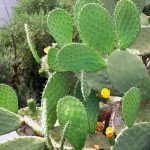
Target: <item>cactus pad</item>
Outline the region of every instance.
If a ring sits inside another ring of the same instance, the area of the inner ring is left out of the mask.
[[[112,84],[118,91],[124,95],[131,87],[135,87],[139,88],[142,94],[141,100],[148,100],[150,96],[148,93],[149,93],[150,89],[150,81],[149,77],[148,72],[145,67],[142,61],[137,56],[133,54],[128,51],[115,50],[114,52],[109,55],[107,62],[107,69],[109,78]],[[136,63],[136,67],[135,65]]]
[[[36,137],[32,137],[28,136],[30,137],[22,137],[16,138],[12,140],[7,140],[9,141],[0,144],[0,150],[21,150],[19,149],[24,150],[45,150],[46,146],[45,145],[45,140],[42,138]]]
[[[33,56],[37,63],[41,64],[41,60],[38,54],[32,41],[31,38],[30,32],[27,24],[25,24],[25,30],[28,43],[29,46]]]
[[[27,102],[29,108],[32,113],[35,114],[36,112],[36,103],[34,99],[28,99]]]
[[[66,71],[79,72],[83,70],[86,71],[96,71],[100,70],[105,67],[105,63],[103,59],[98,52],[95,51],[89,47],[83,44],[71,44],[62,48],[58,54],[58,67],[61,68],[61,71]]]
[[[128,127],[132,127],[135,121],[138,114],[138,109],[140,105],[141,97],[141,95],[139,89],[135,88],[132,88],[128,91],[127,91],[123,98],[122,105],[122,114],[125,122]]]
[[[132,49],[138,51],[141,55],[150,54],[150,26],[148,27],[149,26],[145,27],[142,27],[140,33],[140,34],[133,44],[130,46],[131,51]]]
[[[64,97],[67,94],[68,90],[68,81],[67,76],[63,73],[54,73],[49,79],[45,87],[42,95],[42,100],[47,99],[48,107],[48,113],[47,111],[49,118],[48,117],[49,121],[49,126],[52,127],[53,127],[56,114],[51,112],[57,111],[53,109],[55,109],[58,102],[60,98]]]
[[[0,107],[0,135],[2,135],[13,131],[18,129],[19,128],[21,124],[21,120],[20,116],[9,111],[5,109]],[[1,145],[0,147],[1,149]]]
[[[93,90],[85,102],[85,106],[87,111],[88,123],[88,131],[89,133],[93,133],[93,134],[95,133],[98,119],[99,111],[99,101],[98,97],[97,97],[95,92]]]
[[[150,148],[150,143],[149,145],[150,139],[150,123],[137,123],[139,124],[135,124],[133,127],[124,129],[117,137],[115,141],[116,141],[114,146],[113,146],[112,150],[149,150]]]
[[[128,47],[134,42],[140,31],[140,15],[138,9],[134,3],[130,0],[120,0],[117,4],[115,12],[115,17],[117,32],[117,36],[119,47],[122,49],[124,49]]]
[[[88,4],[83,7],[79,16],[79,33],[81,37],[81,39],[95,50],[96,50],[102,53],[109,53],[114,49],[115,41],[115,36],[114,27],[113,23],[112,18],[106,10],[101,6],[93,3],[94,4]]]
[[[48,65],[51,70],[57,70],[57,62],[56,58],[57,60],[58,49],[54,48],[51,48],[48,53],[47,62]]]
[[[57,113],[59,122],[62,128],[63,128],[68,121],[69,121],[70,125],[70,129],[68,133],[67,137],[69,140],[69,141],[75,150],[80,150],[82,149],[84,145],[86,140],[87,130],[87,115],[86,110],[81,102],[77,99],[74,97],[68,96],[63,98],[59,101],[59,102],[57,106]]]
[[[74,8],[74,18],[77,24],[78,21],[80,12],[84,5],[88,4],[89,3],[98,3],[99,5],[99,0],[78,0],[76,3],[75,7]]]
[[[0,107],[2,107],[11,111],[15,113],[18,113],[18,98],[15,91],[9,86],[4,84],[0,84]]]
[[[55,39],[60,46],[64,46],[64,45],[72,43],[73,29],[73,28],[70,16],[69,15],[65,10],[59,8],[57,9],[56,9],[50,12],[48,16],[48,27],[51,34]]]

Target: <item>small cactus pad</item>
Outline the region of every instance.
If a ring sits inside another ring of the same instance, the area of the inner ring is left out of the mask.
[[[115,50],[114,52],[110,54],[107,60],[107,69],[109,78],[113,86],[123,95],[132,87],[136,87],[139,88],[142,94],[141,100],[148,100],[150,96],[148,93],[149,93],[150,89],[150,81],[149,77],[148,72],[145,67],[143,63],[140,59],[140,58],[126,50],[125,51],[119,50]],[[136,63],[136,67],[135,65]]]
[[[122,105],[122,114],[125,122],[128,127],[132,127],[135,121],[138,114],[138,109],[140,105],[141,97],[141,95],[139,89],[135,88],[132,88],[128,91],[127,91],[123,98]]]
[[[9,86],[4,84],[0,84],[0,107],[2,107],[11,111],[15,113],[18,113],[18,98],[15,91]]]
[[[99,4],[100,3],[99,0],[78,0],[76,3],[75,7],[74,8],[74,18],[77,24],[79,17],[79,15],[81,10],[84,6],[85,5],[89,3],[98,3]]]
[[[55,39],[60,46],[62,46],[72,43],[73,29],[73,28],[70,16],[69,15],[65,10],[59,8],[57,9],[56,9],[50,12],[48,16],[48,27],[51,34]]]
[[[45,140],[42,138],[36,137],[32,137],[28,136],[30,137],[19,137],[12,140],[7,140],[9,141],[0,144],[0,150],[45,150],[46,146],[45,145]]]
[[[9,111],[5,109],[0,107],[0,135],[2,135],[13,131],[18,129],[20,127],[21,121],[21,117],[20,119],[19,115],[15,114],[14,113]],[[0,147],[1,149],[1,145]]]
[[[113,23],[112,18],[106,10],[101,6],[93,3],[94,4],[88,4],[84,6],[80,13],[79,20],[79,33],[81,37],[81,39],[95,50],[99,51],[101,53],[109,53],[114,49],[115,41],[115,36],[114,27]]]
[[[149,150],[150,148],[150,131],[149,133],[150,129],[150,123],[137,123],[139,124],[135,124],[133,127],[129,128],[125,128],[117,137],[115,141],[116,141],[114,146],[113,146],[112,150]]]
[[[47,62],[47,63],[49,67],[49,69],[53,70],[57,70],[57,62],[56,58],[57,60],[58,49],[55,48],[51,48],[48,53]]]
[[[150,26],[145,26],[147,27],[142,27],[140,33],[140,34],[133,44],[129,47],[131,48],[129,49],[137,51],[142,55],[150,54]]]
[[[140,16],[139,11],[135,4],[130,0],[120,0],[117,4],[115,12],[115,19],[117,32],[117,36],[119,47],[122,49],[124,49],[128,47],[134,42],[140,31]]]
[[[36,113],[36,103],[34,99],[28,99],[27,102],[29,108],[32,113]]]
[[[81,75],[81,91],[84,99],[85,101],[90,94],[91,92],[91,90],[87,84],[86,77],[85,79],[85,74],[82,70]]]
[[[28,43],[29,46],[33,56],[37,63],[41,64],[41,60],[40,57],[39,57],[34,45],[32,42],[30,32],[27,24],[25,24],[25,30]]]
[[[99,109],[99,101],[98,97],[97,97],[95,92],[93,90],[85,102],[85,106],[87,111],[88,123],[88,132],[94,134],[96,130],[96,126],[98,121]]]
[[[83,44],[71,44],[62,48],[58,54],[58,67],[61,68],[61,71],[66,71],[79,72],[83,70],[86,71],[96,71],[100,70],[105,67],[105,62],[99,53],[95,51],[89,47]]]
[[[48,123],[49,121],[49,126],[52,127],[53,127],[55,118],[52,118],[56,116],[55,113],[51,113],[57,110],[53,110],[55,109],[58,102],[60,98],[64,97],[67,94],[68,90],[68,80],[66,74],[62,73],[54,73],[49,79],[45,87],[42,95],[42,99],[47,99],[48,103],[48,114],[49,118],[47,119],[49,119]]]
[[[68,133],[67,137],[69,140],[69,141],[75,150],[80,150],[82,149],[84,145],[86,140],[87,130],[87,114],[86,110],[81,102],[77,99],[74,97],[68,96],[63,98],[58,102],[57,109],[58,120],[62,128],[63,128],[68,121],[69,121],[70,125],[70,129]]]

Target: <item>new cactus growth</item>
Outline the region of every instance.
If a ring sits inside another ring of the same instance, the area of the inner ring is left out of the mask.
[[[27,102],[29,108],[34,115],[36,112],[36,103],[34,99],[28,99]]]

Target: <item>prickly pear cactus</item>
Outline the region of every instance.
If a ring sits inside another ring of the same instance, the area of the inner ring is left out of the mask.
[[[128,91],[127,91],[123,98],[122,103],[122,114],[125,122],[128,127],[132,127],[135,121],[138,114],[138,110],[140,105],[141,99],[141,94],[139,90],[140,89],[134,88],[132,88]]]
[[[86,110],[83,105],[77,98],[69,96],[63,98],[58,102],[57,109],[58,120],[62,128],[63,128],[68,121],[69,121],[70,125],[70,129],[68,133],[67,137],[69,140],[69,141],[75,150],[80,150],[82,149],[84,145],[86,140],[87,128],[87,115]]]
[[[83,44],[75,43],[68,45],[62,48],[58,54],[58,66],[60,69],[60,71],[66,71],[79,72],[84,70],[85,71],[96,71],[100,70],[105,67],[105,62],[103,58],[98,53],[91,48]]]
[[[24,150],[45,150],[45,140],[43,138],[35,137],[18,137],[20,138],[16,138],[12,140],[6,141],[8,142],[0,143],[0,150],[21,150],[19,149]]]
[[[149,150],[150,148],[150,143],[149,145],[150,139],[150,125],[149,121],[148,123],[144,122],[146,123],[139,123],[134,125],[133,127],[129,128],[125,128],[117,137],[115,141],[115,145],[113,146],[112,150]]]
[[[137,87],[141,90],[142,96],[142,100],[147,100],[149,99],[149,95],[146,93],[149,93],[150,89],[150,81],[149,77],[148,72],[145,67],[143,63],[137,56],[126,50],[127,51],[118,50],[116,50],[110,54],[107,60],[107,69],[109,78],[112,84],[118,91],[124,95],[124,93],[128,91],[131,87]],[[136,63],[136,67],[135,65]]]
[[[109,53],[114,49],[115,41],[115,34],[114,25],[111,17],[107,11],[100,5],[96,4],[86,4],[82,9],[79,16],[79,33],[82,40],[82,41],[86,43],[93,48],[101,53],[105,53],[105,54]],[[103,27],[105,28],[102,28]]]
[[[34,99],[28,99],[27,102],[29,108],[32,113],[35,114],[36,112],[36,103]]]
[[[50,128],[54,126],[56,119],[55,120],[56,116],[56,107],[57,103],[59,100],[59,99],[63,97],[67,94],[68,90],[68,80],[66,74],[62,73],[59,73],[57,72],[53,74],[52,77],[50,77],[46,85],[42,94],[42,99],[47,99],[48,103],[47,101],[48,109],[48,113],[47,111],[49,118],[48,117],[49,121],[49,124]]]
[[[56,9],[50,12],[48,16],[48,27],[51,34],[55,39],[60,46],[62,46],[72,43],[73,32],[73,28],[71,19],[69,15],[65,10],[59,8],[57,9]]]
[[[9,111],[5,109],[0,107],[0,135],[2,135],[16,130],[20,127],[21,123],[21,119],[19,115],[15,114],[14,113]],[[1,145],[0,147],[1,149]]]
[[[140,31],[140,16],[139,11],[135,4],[130,0],[120,0],[117,4],[115,11],[115,20],[116,24],[117,36],[118,44],[121,49],[124,49],[128,47],[134,42],[138,35]]]
[[[2,107],[11,111],[15,113],[18,113],[18,98],[14,90],[9,86],[4,84],[0,84],[0,107]]]

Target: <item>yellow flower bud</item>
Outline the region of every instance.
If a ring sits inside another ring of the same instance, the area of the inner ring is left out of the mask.
[[[50,46],[49,46],[45,48],[44,51],[47,55],[50,49]]]
[[[105,132],[106,136],[109,138],[111,138],[113,135],[114,131],[112,127],[108,127]]]
[[[100,91],[102,92],[100,93],[102,98],[107,99],[110,97],[110,90],[108,88],[104,88]]]

